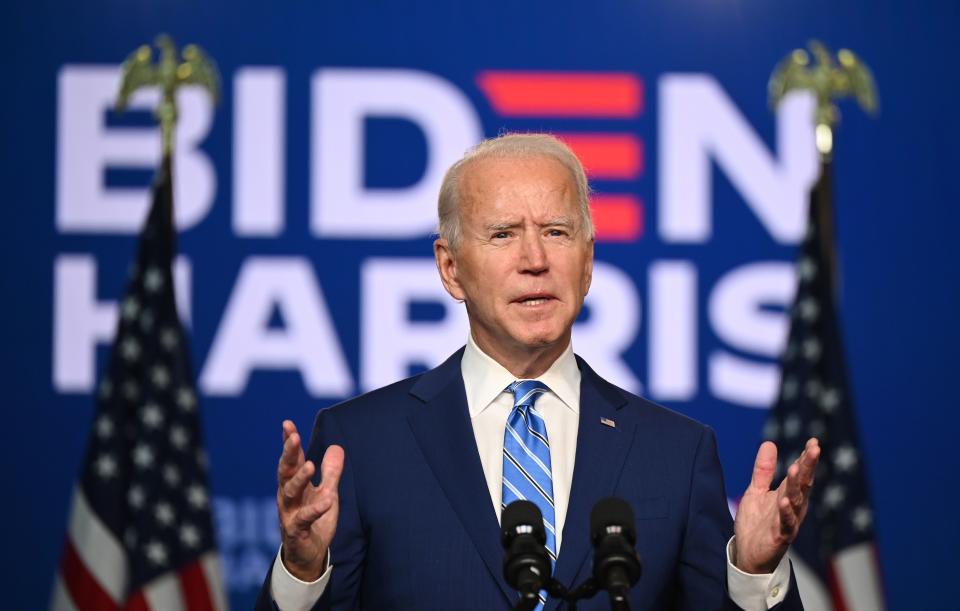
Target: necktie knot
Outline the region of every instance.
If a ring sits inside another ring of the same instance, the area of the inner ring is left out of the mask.
[[[508,386],[507,390],[513,393],[514,397],[514,407],[526,412],[528,408],[533,407],[538,397],[542,394],[549,391],[549,387],[543,383],[537,380],[517,380]]]

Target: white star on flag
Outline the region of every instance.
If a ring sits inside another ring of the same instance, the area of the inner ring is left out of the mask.
[[[145,443],[141,442],[133,449],[133,461],[136,466],[146,469],[151,468],[154,462],[154,451]]]
[[[175,521],[175,513],[172,506],[168,503],[163,501],[157,503],[154,512],[154,516],[158,522],[165,526],[169,526]]]
[[[145,494],[141,486],[135,484],[130,487],[127,497],[129,505],[134,509],[138,509],[142,508],[145,502]]]
[[[170,384],[170,375],[166,368],[161,365],[156,365],[151,372],[151,382],[159,389],[164,389]]]
[[[148,292],[155,293],[163,287],[164,279],[161,270],[155,267],[151,267],[145,272],[143,283],[145,288]]]
[[[853,469],[858,462],[857,451],[849,445],[845,445],[836,450],[833,457],[833,462],[839,472],[847,472]]]
[[[135,297],[131,296],[125,299],[121,307],[122,311],[122,318],[129,321],[134,320],[137,316],[140,310],[140,305]]]
[[[174,465],[170,464],[164,466],[163,471],[163,476],[164,480],[169,486],[173,487],[178,485],[180,481],[180,473]]]
[[[198,529],[194,526],[188,523],[184,523],[181,527],[179,533],[180,541],[187,547],[192,548],[198,545],[200,541],[200,537]]]
[[[158,541],[154,540],[145,545],[145,553],[148,559],[150,559],[155,565],[162,565],[166,564],[168,555],[166,548],[163,544]]]
[[[185,448],[189,440],[188,434],[186,430],[178,425],[174,425],[170,430],[170,442],[176,449],[181,450]]]
[[[155,429],[159,427],[163,422],[163,414],[159,407],[153,403],[149,403],[143,408],[141,418],[143,422],[148,428]]]
[[[100,438],[106,438],[113,434],[114,428],[113,422],[106,414],[102,414],[97,418],[95,427],[97,434]]]
[[[187,501],[193,506],[198,509],[202,509],[207,505],[208,501],[207,493],[203,487],[198,485],[191,485],[187,491]]]
[[[99,476],[104,479],[108,479],[116,475],[117,471],[117,465],[116,461],[111,455],[106,454],[100,456],[95,463],[95,468]]]
[[[836,508],[842,504],[846,495],[844,488],[838,484],[834,484],[825,488],[823,501],[827,507],[832,509]]]
[[[134,361],[139,358],[141,351],[140,345],[132,336],[123,341],[120,348],[122,358],[128,361]]]
[[[852,518],[851,518],[854,525],[858,530],[863,531],[868,529],[872,526],[873,520],[873,515],[871,509],[864,507],[858,507],[853,513]]]

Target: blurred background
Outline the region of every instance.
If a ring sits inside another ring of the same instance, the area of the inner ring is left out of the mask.
[[[223,95],[217,107],[196,91],[182,94],[175,177],[179,246],[177,289],[195,370],[209,470],[212,513],[229,602],[236,610],[250,607],[276,551],[275,472],[284,417],[308,430],[316,410],[438,363],[466,340],[465,313],[442,292],[430,255],[436,193],[443,170],[471,144],[504,131],[549,131],[563,135],[580,154],[591,176],[598,229],[596,278],[573,345],[599,372],[622,386],[715,427],[732,502],[748,484],[753,457],[780,385],[778,359],[785,345],[808,194],[817,175],[809,100],[791,99],[777,116],[768,105],[767,82],[776,64],[811,38],[852,50],[874,71],[881,111],[871,118],[852,101],[842,102],[834,160],[840,325],[859,437],[858,463],[870,485],[871,520],[889,609],[940,607],[948,600],[958,537],[956,351],[960,343],[958,261],[958,76],[960,9],[955,2],[680,0],[477,2],[196,2],[146,0],[61,3],[9,2],[0,8],[4,65],[2,197],[8,222],[0,224],[2,318],[4,533],[8,608],[46,609],[61,560],[71,504],[95,415],[95,389],[106,368],[116,318],[159,159],[159,136],[149,113],[157,97],[139,93],[127,114],[112,112],[122,59],[160,33],[203,47],[219,66]]]

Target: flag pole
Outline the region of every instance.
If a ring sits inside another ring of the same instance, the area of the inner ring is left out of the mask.
[[[823,233],[818,241],[836,295],[837,270],[833,220],[833,156],[836,129],[842,117],[836,103],[841,98],[854,97],[862,109],[871,115],[877,115],[879,104],[874,78],[869,67],[849,49],[841,49],[834,57],[822,42],[813,40],[808,43],[809,51],[796,49],[780,62],[772,74],[768,86],[770,106],[775,110],[787,95],[794,91],[809,91],[815,98],[814,120],[815,140],[819,165],[818,178],[811,192],[810,227],[815,227]]]
[[[840,117],[836,99],[853,96],[870,114],[877,110],[877,97],[873,79],[867,66],[849,50],[841,50],[835,58],[819,41],[809,44],[810,52],[795,49],[775,70],[769,82],[770,103],[775,109],[787,94],[797,89],[812,92],[817,103],[814,110],[815,140],[821,173],[811,191],[807,233],[800,247],[795,301],[790,309],[790,334],[781,359],[781,387],[765,426],[764,437],[778,444],[778,479],[784,477],[790,464],[799,456],[808,437],[818,437],[822,450],[807,517],[789,551],[804,607],[810,611],[837,609],[873,609],[881,611],[885,605],[866,470],[856,422],[837,309],[838,279],[833,222],[834,133]]]
[[[177,61],[176,48],[168,36],[157,37],[161,60],[154,65],[150,47],[141,47],[129,56],[122,69],[117,109],[124,109],[133,93],[142,87],[160,87],[162,94],[156,113],[163,133],[161,162],[152,189],[152,203],[140,235],[137,254],[118,313],[116,331],[108,362],[96,395],[96,406],[85,457],[74,490],[64,549],[53,592],[51,609],[69,611],[89,609],[163,609],[178,608],[226,610],[227,606],[213,524],[201,421],[187,339],[176,306],[172,265],[175,248],[173,210],[172,160],[177,112],[175,94],[180,85],[200,84],[216,99],[220,88],[215,66],[198,47],[188,46]]]

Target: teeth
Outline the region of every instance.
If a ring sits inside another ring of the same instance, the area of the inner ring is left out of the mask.
[[[548,299],[542,298],[538,299],[529,299],[522,302],[524,305],[533,306],[540,305],[546,303]]]

